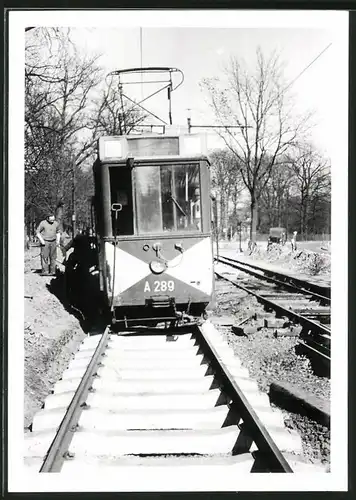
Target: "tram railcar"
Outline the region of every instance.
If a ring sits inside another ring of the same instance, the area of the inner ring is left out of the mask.
[[[199,134],[149,134],[143,135],[111,136],[101,137],[98,142],[98,155],[93,167],[95,190],[94,202],[99,266],[100,288],[111,311],[113,323],[123,321],[127,324],[154,324],[163,320],[179,320],[204,315],[207,305],[212,301],[214,289],[213,254],[211,231],[210,166],[206,151],[206,137]]]

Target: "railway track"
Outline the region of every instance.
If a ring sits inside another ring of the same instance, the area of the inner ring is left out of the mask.
[[[250,274],[259,277],[263,277],[266,281],[289,288],[294,291],[297,291],[301,293],[311,295],[316,300],[325,305],[330,305],[330,299],[331,291],[330,287],[317,284],[273,270],[264,268],[260,266],[247,262],[243,262],[232,258],[220,255],[219,258],[214,258],[220,262],[226,263],[240,270],[245,270]]]
[[[330,319],[331,315],[330,296],[330,290],[284,274],[265,269],[255,265],[220,256],[214,260],[227,267],[215,273],[218,277],[225,280],[242,289],[255,297],[268,310],[275,311],[277,316],[289,319],[293,324],[302,325],[302,330],[298,339],[302,353],[308,354],[316,364],[326,375],[330,375],[331,345],[331,338]],[[239,276],[237,281],[231,277],[231,268],[244,272],[247,277]]]
[[[282,413],[270,407],[268,396],[260,392],[230,348],[210,322],[206,321],[201,325],[172,330],[158,329],[148,331],[128,330],[117,335],[107,327],[105,331],[86,339],[44,403],[44,408],[34,416],[31,432],[25,435],[25,464],[36,472],[66,472],[73,473],[97,466],[103,471],[128,465],[190,465],[210,466],[225,465],[230,474],[252,472],[292,472],[307,465],[295,456],[303,453],[299,434],[285,428]]]

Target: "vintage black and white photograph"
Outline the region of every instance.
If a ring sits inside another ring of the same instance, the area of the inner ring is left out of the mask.
[[[206,491],[347,490],[347,210],[348,13],[344,12],[182,11],[11,11],[9,19],[9,491]]]

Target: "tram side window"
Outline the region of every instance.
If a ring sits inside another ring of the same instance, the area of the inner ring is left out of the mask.
[[[111,206],[115,203],[120,203],[122,206],[122,210],[118,212],[117,221],[115,221],[115,213],[112,209],[111,213],[112,227],[113,235],[134,235],[133,203],[132,190],[132,176],[130,168],[119,166],[121,167],[110,167],[110,180],[111,202]]]
[[[189,165],[159,166],[143,167],[137,170],[137,194],[138,216],[138,229],[141,234],[167,232],[197,232],[201,230],[200,189],[199,164],[187,164]]]

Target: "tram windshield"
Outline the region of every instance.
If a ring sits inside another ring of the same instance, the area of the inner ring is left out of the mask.
[[[174,232],[201,232],[200,184],[199,163],[170,166],[166,165],[162,166],[152,165],[136,168],[137,229],[139,234]]]

